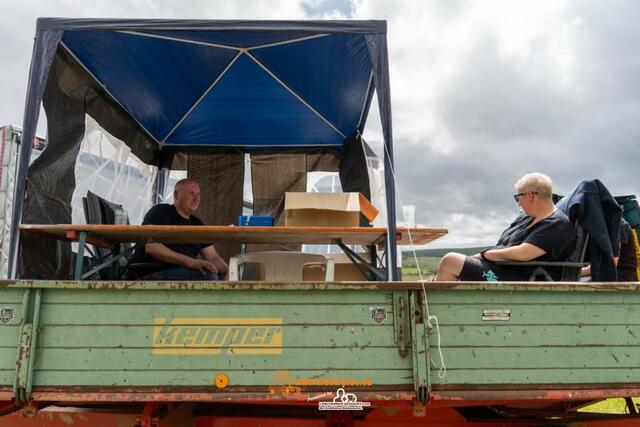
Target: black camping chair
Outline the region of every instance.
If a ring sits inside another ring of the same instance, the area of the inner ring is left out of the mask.
[[[123,279],[134,280],[139,280],[151,272],[155,271],[164,264],[159,262],[141,263],[131,263],[131,258],[137,246],[127,243],[121,243],[115,252],[120,254],[116,260],[113,251],[105,248],[94,247],[95,266],[82,276],[91,276],[91,274],[98,274],[101,280],[119,280]],[[89,191],[83,199],[83,207],[87,224],[130,224],[129,219],[125,209],[120,205],[109,201]],[[109,265],[113,268],[105,268]]]
[[[577,237],[576,244],[572,253],[566,261],[495,261],[496,264],[518,267],[536,267],[528,279],[530,281],[554,281],[548,269],[561,269],[561,276],[560,281],[579,281],[580,277],[581,269],[589,265],[585,261],[584,263],[589,243],[589,233],[584,230],[578,223],[575,223]]]
[[[105,280],[114,279],[120,279],[121,274],[119,272],[128,265],[131,256],[134,248],[130,243],[122,243],[115,248],[109,249],[93,245],[93,251],[89,251],[94,259],[94,263],[82,277],[91,277],[96,275],[101,279]],[[89,191],[86,196],[82,199],[85,218],[87,224],[129,224],[129,219],[125,209],[120,205],[109,201]],[[123,254],[119,257],[113,253]]]
[[[138,280],[164,264],[160,263],[131,263],[131,258],[136,247],[129,243],[121,243],[115,250],[119,255],[114,256],[114,251],[105,248],[94,246],[94,264],[82,277],[90,277],[97,274],[101,280],[118,280],[123,279]],[[129,219],[125,209],[120,205],[109,201],[89,191],[86,197],[82,198],[85,217],[87,224],[130,224]]]

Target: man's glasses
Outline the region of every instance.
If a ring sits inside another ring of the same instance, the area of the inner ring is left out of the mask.
[[[528,194],[538,194],[538,192],[529,191],[531,192],[527,192],[519,193],[513,196],[515,201],[518,202],[519,202],[520,197],[524,196]]]

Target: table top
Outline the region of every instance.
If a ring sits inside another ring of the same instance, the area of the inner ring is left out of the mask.
[[[309,227],[277,226],[271,227],[249,226],[194,226],[140,225],[48,224],[22,224],[19,229],[24,233],[37,234],[64,241],[77,241],[80,232],[87,232],[87,242],[104,247],[110,247],[117,243],[154,241],[164,243],[238,243],[261,244],[334,244],[340,241],[349,245],[369,245],[380,243],[387,232],[386,228],[358,227]],[[398,245],[423,245],[447,234],[447,229],[422,228],[397,228],[396,241]]]

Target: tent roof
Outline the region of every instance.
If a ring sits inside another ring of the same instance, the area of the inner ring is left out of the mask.
[[[42,29],[61,22],[64,29],[60,43],[160,146],[238,146],[248,149],[257,148],[327,146],[340,147],[347,137],[363,129],[375,84],[370,35],[386,33],[386,24],[380,21],[314,22],[172,21],[126,21],[94,20],[99,26],[92,26],[90,21],[61,21],[53,19],[41,23]]]

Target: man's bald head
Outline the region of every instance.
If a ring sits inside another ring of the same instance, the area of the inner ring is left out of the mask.
[[[177,181],[174,187],[174,191],[176,191],[187,184],[191,184],[194,183],[199,185],[199,182],[195,179],[190,178],[187,178]]]
[[[180,215],[186,218],[195,213],[199,207],[200,199],[200,187],[198,181],[193,179],[182,179],[175,184],[174,191],[174,205]]]

